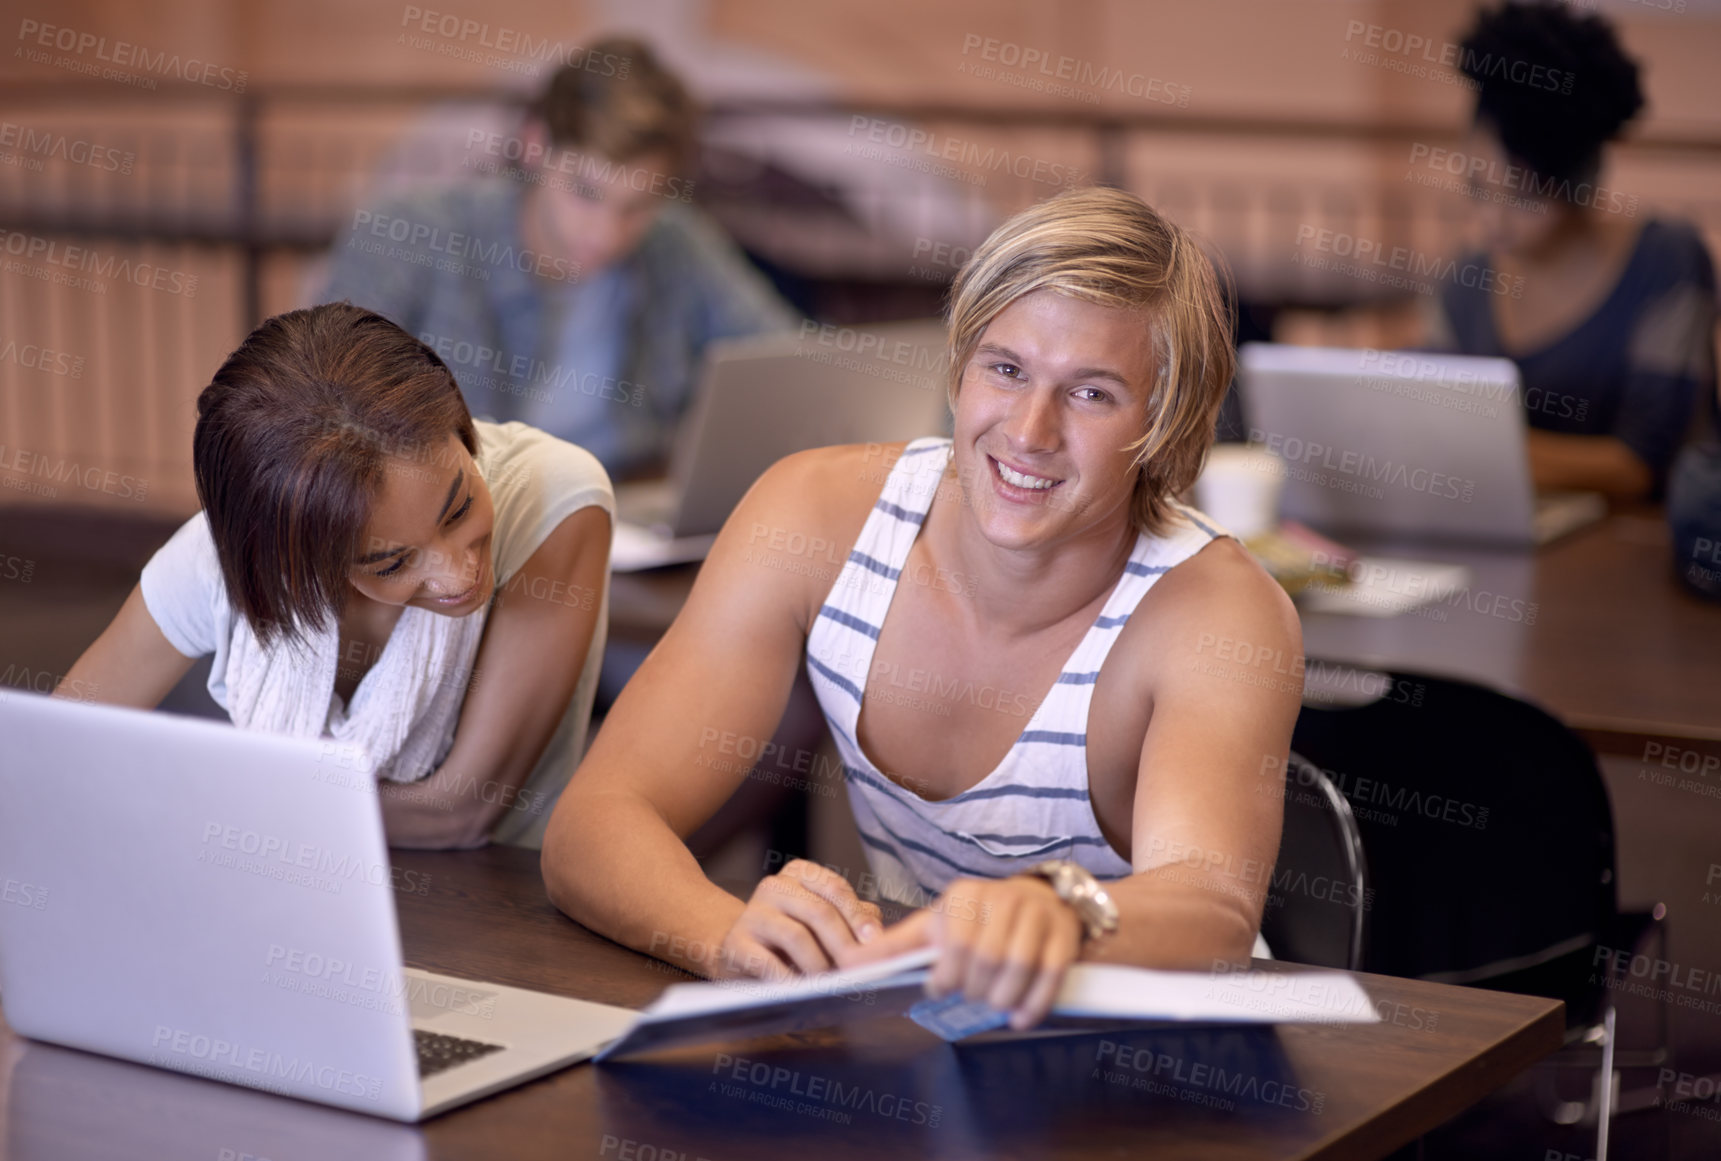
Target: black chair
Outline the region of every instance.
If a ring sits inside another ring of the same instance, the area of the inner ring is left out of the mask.
[[[1286,764],[1284,828],[1260,931],[1277,959],[1351,970],[1361,969],[1367,915],[1372,900],[1362,842],[1350,805],[1331,780],[1314,764],[1292,751]]]
[[[1605,784],[1589,748],[1558,721],[1534,705],[1470,682],[1391,672],[1337,684],[1380,691],[1362,705],[1326,708],[1306,703],[1293,734],[1293,748],[1317,765],[1351,804],[1367,859],[1373,902],[1363,941],[1362,968],[1366,971],[1550,997],[1566,1002],[1567,1046],[1583,1053],[1582,1066],[1604,1068],[1588,1107],[1555,1111],[1565,1124],[1594,1113],[1604,1153],[1615,1065],[1611,998],[1621,965],[1660,924],[1648,913],[1621,913],[1617,904],[1613,822]],[[1343,667],[1310,662],[1310,669],[1329,675]],[[1659,1062],[1654,1053],[1633,1064]]]

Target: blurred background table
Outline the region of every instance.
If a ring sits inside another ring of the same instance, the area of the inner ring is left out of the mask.
[[[1374,544],[1353,546],[1379,555],[1462,564],[1472,571],[1466,590],[1414,612],[1384,617],[1301,611],[1306,655],[1322,661],[1467,679],[1537,702],[1587,739],[1598,752],[1640,756],[1649,739],[1721,753],[1721,605],[1705,602],[1685,590],[1673,575],[1666,523],[1658,511],[1620,512],[1536,551],[1498,551],[1430,544]],[[696,564],[612,577],[612,636],[655,641],[677,614],[697,574]]]

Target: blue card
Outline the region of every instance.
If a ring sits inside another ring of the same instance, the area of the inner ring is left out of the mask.
[[[954,1042],[970,1036],[1004,1027],[1008,1024],[1009,1013],[984,1003],[967,1001],[959,991],[939,999],[928,999],[918,1002],[907,1013],[915,1022],[947,1041]]]

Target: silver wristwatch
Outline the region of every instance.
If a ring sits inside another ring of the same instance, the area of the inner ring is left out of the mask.
[[[1047,860],[1028,868],[1025,874],[1043,879],[1050,884],[1060,900],[1073,909],[1083,924],[1086,939],[1093,939],[1117,931],[1119,914],[1116,904],[1100,881],[1085,868],[1070,860]]]

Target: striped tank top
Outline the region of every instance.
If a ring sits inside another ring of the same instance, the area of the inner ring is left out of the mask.
[[[899,578],[949,462],[952,444],[946,437],[910,442],[892,469],[854,547],[821,608],[806,642],[809,677],[842,759],[854,817],[881,897],[921,907],[957,877],[1007,878],[1046,858],[1070,858],[1103,880],[1127,877],[1134,869],[1102,836],[1090,802],[1086,750],[1089,709],[1095,682],[1111,648],[1142,597],[1163,574],[1225,532],[1193,509],[1174,504],[1162,536],[1139,534],[1122,575],[1099,614],[1002,762],[973,787],[947,800],[929,801],[885,777],[859,747],[856,728],[874,651]]]

